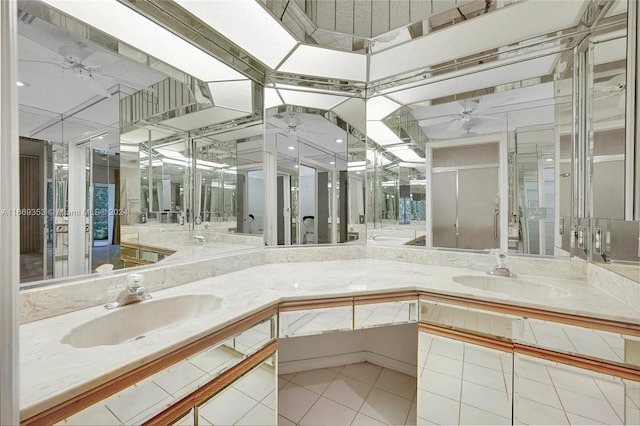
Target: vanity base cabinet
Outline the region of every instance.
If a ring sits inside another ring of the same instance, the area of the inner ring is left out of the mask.
[[[418,368],[417,425],[446,424],[489,424],[496,425],[511,424],[512,414],[512,383],[513,357],[512,353],[435,335],[420,330],[418,338]]]
[[[640,383],[614,376],[521,354],[514,353],[514,424],[623,424],[627,425],[640,424]]]

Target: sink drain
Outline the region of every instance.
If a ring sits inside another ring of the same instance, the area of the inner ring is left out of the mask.
[[[145,338],[145,335],[139,335],[141,336],[137,336],[134,340],[135,341]]]

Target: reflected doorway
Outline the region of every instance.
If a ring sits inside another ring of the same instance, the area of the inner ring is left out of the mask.
[[[500,247],[499,170],[499,143],[486,143],[475,145],[438,148],[432,150],[433,169],[431,178],[432,184],[431,191],[433,246],[437,247],[485,250]]]

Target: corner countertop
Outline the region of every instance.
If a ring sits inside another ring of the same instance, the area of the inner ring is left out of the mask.
[[[88,390],[223,327],[232,324],[241,318],[283,301],[343,296],[365,295],[404,290],[420,290],[574,314],[640,324],[640,305],[626,303],[583,281],[521,276],[522,284],[520,288],[503,292],[491,292],[457,283],[454,278],[462,275],[487,276],[482,272],[475,270],[363,258],[363,259],[264,264],[151,293],[155,299],[187,294],[213,294],[223,300],[219,309],[186,322],[147,333],[146,338],[117,345],[86,348],[76,348],[60,342],[72,328],[90,319],[109,314],[102,306],[96,306],[20,325],[20,372],[21,388],[20,397],[22,418],[27,418]],[[137,309],[135,304],[117,309]]]

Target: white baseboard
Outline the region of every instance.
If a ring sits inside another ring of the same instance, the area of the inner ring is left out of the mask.
[[[414,364],[410,364],[372,352],[367,352],[367,357],[366,361],[376,365],[408,375],[413,377],[417,377],[417,366]]]
[[[342,354],[316,358],[283,362],[278,362],[278,374],[287,374],[316,369],[335,367],[349,364],[358,363],[367,361],[367,352],[364,351],[346,354]]]
[[[334,355],[330,356],[283,362],[278,362],[278,374],[288,374],[322,368],[328,368],[363,362],[367,361],[373,364],[415,377],[417,373],[416,365],[410,364],[368,351],[362,351],[346,354]]]

